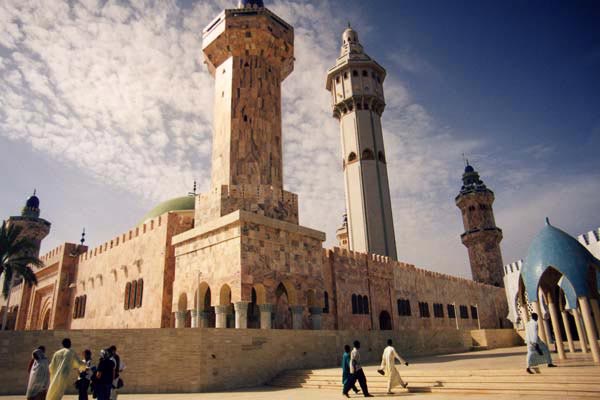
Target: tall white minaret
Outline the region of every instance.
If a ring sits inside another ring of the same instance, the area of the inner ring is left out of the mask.
[[[381,115],[385,107],[384,97],[382,84],[386,74],[385,69],[367,55],[360,44],[357,33],[350,26],[343,32],[341,53],[334,66],[328,70],[326,88],[331,92],[334,117],[340,122],[348,227],[349,250],[385,255],[395,260],[397,256],[386,161],[381,122]]]

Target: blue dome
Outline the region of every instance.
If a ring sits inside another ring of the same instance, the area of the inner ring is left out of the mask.
[[[546,224],[533,240],[529,248],[521,273],[530,302],[537,301],[538,297],[537,291],[540,279],[549,266],[555,269],[568,279],[577,297],[589,295],[588,270],[592,264],[600,269],[600,262],[582,245],[574,238],[565,232],[551,225],[546,218]]]
[[[470,165],[467,165],[465,168],[464,172],[467,173],[474,172],[474,168]]]
[[[35,209],[39,208],[39,199],[37,196],[33,195],[27,200],[26,204],[26,208],[33,208]]]
[[[240,0],[239,3],[238,8],[255,8],[253,7],[259,8],[263,8],[264,4],[262,0]]]

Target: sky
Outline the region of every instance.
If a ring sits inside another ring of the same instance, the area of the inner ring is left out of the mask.
[[[600,137],[600,5],[597,1],[403,1],[265,0],[266,6],[295,27],[295,70],[283,83],[284,186],[299,195],[300,224],[326,232],[326,247],[335,246],[335,230],[341,224],[344,204],[339,127],[332,115],[325,83],[326,72],[338,56],[342,32],[350,21],[367,53],[388,70],[384,86],[387,107],[382,118],[399,260],[437,271],[470,278],[467,250],[461,243],[462,220],[453,200],[460,189],[465,155],[497,197],[494,206],[497,225],[503,230],[502,252],[505,264],[524,257],[530,242],[547,217],[555,225],[574,235],[600,227],[600,176],[597,159]],[[52,231],[43,243],[43,253],[66,241],[77,242],[84,226],[89,246],[99,245],[136,225],[141,217],[158,202],[188,193],[197,179],[200,192],[208,189],[210,176],[213,82],[202,60],[202,30],[222,9],[235,7],[237,0],[173,1],[3,0],[0,7],[0,217],[16,216],[35,187],[40,198],[42,217],[52,222]]]

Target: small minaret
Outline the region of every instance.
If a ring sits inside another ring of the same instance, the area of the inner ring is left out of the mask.
[[[30,239],[35,245],[33,256],[39,256],[41,241],[49,234],[51,223],[39,217],[40,216],[39,199],[36,195],[35,189],[33,195],[28,198],[20,216],[13,216],[9,218],[7,222],[10,225],[22,227],[21,235]]]
[[[328,72],[326,86],[332,97],[333,115],[340,123],[347,214],[348,244],[350,250],[384,255],[396,260],[397,256],[386,161],[381,122],[381,118],[385,105],[382,85],[386,75],[386,70],[365,53],[354,30],[349,25],[342,35],[341,53],[335,64]]]
[[[494,193],[488,189],[472,166],[467,163],[462,179],[463,184],[459,193],[455,200],[457,207],[461,210],[465,232],[461,235],[462,243],[467,247],[472,271],[473,280],[494,286],[503,287],[503,262],[499,243],[502,239],[502,230],[496,226],[492,205],[494,201]]]
[[[338,240],[338,246],[343,249],[349,249],[348,244],[348,231],[347,214],[344,214],[343,219],[342,225],[336,230],[336,237]]]

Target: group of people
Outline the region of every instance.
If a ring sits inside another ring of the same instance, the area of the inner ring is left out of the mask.
[[[349,392],[351,389],[357,394],[361,389],[365,397],[374,397],[368,392],[367,380],[361,365],[360,358],[360,341],[354,341],[352,351],[349,345],[344,345],[344,353],[342,357],[342,371],[343,395],[349,398]],[[384,350],[380,367],[377,372],[388,377],[387,390],[387,394],[393,394],[392,388],[397,386],[408,387],[408,382],[404,382],[401,378],[395,366],[396,359],[401,363],[407,366],[409,365],[407,361],[400,357],[393,346],[392,339],[387,339],[387,346]],[[361,388],[359,390],[356,386],[357,380]]]
[[[31,360],[28,367],[29,378],[26,396],[27,400],[61,400],[69,384],[73,384],[78,392],[79,400],[87,400],[90,389],[93,397],[99,400],[116,400],[118,395],[118,389],[124,386],[120,374],[125,367],[118,354],[116,346],[101,350],[97,365],[93,365],[92,358],[92,352],[87,348],[83,353],[83,358],[79,358],[76,353],[71,347],[71,341],[68,337],[62,340],[62,348],[54,353],[50,362],[46,356],[44,346],[40,346],[33,351]],[[73,382],[72,373],[75,369],[79,374],[77,380]]]

